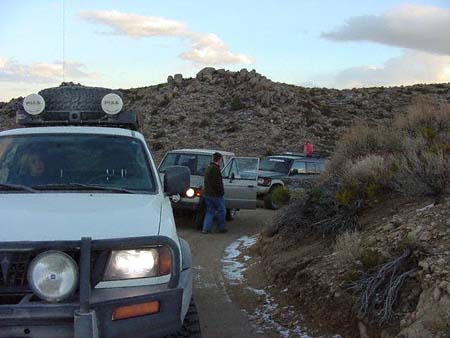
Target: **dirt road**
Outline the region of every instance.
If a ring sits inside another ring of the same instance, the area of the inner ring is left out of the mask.
[[[201,320],[203,338],[248,338],[267,337],[266,333],[258,333],[249,321],[245,312],[241,307],[238,293],[235,287],[229,287],[228,282],[223,274],[223,265],[221,260],[223,257],[225,248],[242,236],[260,233],[265,222],[272,217],[273,212],[261,209],[253,211],[241,211],[232,222],[227,223],[228,233],[222,234],[215,233],[209,234],[203,234],[195,229],[188,217],[177,217],[178,232],[181,237],[188,241],[192,249],[195,278],[194,283],[194,296],[196,300]]]

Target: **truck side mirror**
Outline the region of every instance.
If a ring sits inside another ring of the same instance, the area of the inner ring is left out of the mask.
[[[293,175],[298,175],[299,173],[298,174],[298,169],[292,169],[290,172],[291,177]]]
[[[164,182],[164,191],[167,195],[172,196],[178,194],[184,194],[190,187],[190,172],[188,168],[183,166],[171,166],[165,169]]]

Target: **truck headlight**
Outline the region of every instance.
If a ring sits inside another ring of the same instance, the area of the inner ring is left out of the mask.
[[[186,196],[190,198],[194,197],[195,194],[195,190],[193,188],[189,188],[186,192]]]
[[[75,291],[78,281],[78,268],[76,263],[68,254],[58,251],[46,251],[35,257],[30,264],[28,271],[28,281],[32,289],[37,296],[42,299],[51,302],[57,302],[66,299]]]
[[[128,250],[112,251],[103,277],[103,281],[124,280],[129,279],[155,277],[170,274],[172,262],[171,259],[171,250],[166,247],[159,247],[157,248],[153,248],[134,250]]]
[[[271,182],[271,179],[269,178],[258,178],[258,185],[263,186],[270,186]]]

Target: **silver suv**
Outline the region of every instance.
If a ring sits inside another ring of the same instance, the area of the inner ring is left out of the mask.
[[[227,220],[232,220],[237,210],[242,209],[256,209],[257,173],[257,169],[259,165],[259,159],[247,157],[235,157],[233,153],[219,150],[205,149],[180,149],[167,152],[163,158],[158,169],[162,180],[166,170],[172,166],[184,166],[188,168],[190,172],[190,176],[191,188],[185,193],[172,199],[172,205],[174,209],[193,211],[198,228],[202,225],[203,216],[202,199],[204,179],[204,172],[212,160],[212,156],[216,151],[223,155],[222,175],[224,180],[225,200],[227,211]]]

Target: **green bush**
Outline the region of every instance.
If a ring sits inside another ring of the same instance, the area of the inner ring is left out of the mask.
[[[361,263],[362,263],[365,270],[368,271],[372,270],[376,267],[384,263],[384,259],[383,258],[376,250],[372,249],[367,249],[362,252],[360,257]]]
[[[284,186],[279,186],[275,187],[272,194],[272,198],[275,204],[283,205],[288,203],[291,197],[291,196],[290,192],[288,188]]]

